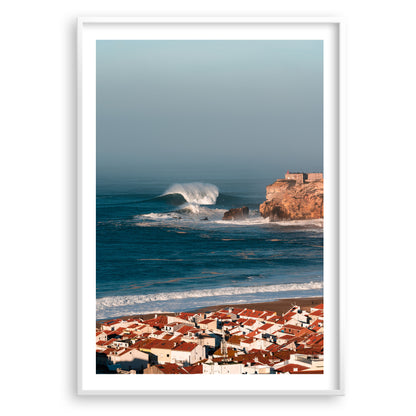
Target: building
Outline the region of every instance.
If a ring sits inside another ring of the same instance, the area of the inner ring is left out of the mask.
[[[217,329],[217,320],[215,319],[204,319],[206,320],[199,321],[198,324],[199,328],[200,328],[204,330],[212,330],[210,331]]]
[[[171,363],[177,363],[186,366],[193,364],[206,358],[205,347],[201,345],[194,343],[185,343],[185,342],[172,349],[171,354]]]
[[[290,373],[305,372],[303,373],[312,372],[323,372],[323,355],[314,355],[298,354],[294,353],[296,354],[291,354],[289,358],[279,363],[274,366],[275,371],[279,373]]]
[[[311,173],[295,172],[291,172],[287,171],[285,175],[285,180],[295,180],[297,184],[302,184],[320,180],[323,180],[323,173]]]
[[[175,344],[174,342],[170,341],[155,340],[155,341],[159,341],[161,342],[156,342],[151,346],[150,351],[153,355],[157,357],[157,360],[159,364],[171,363],[172,349],[174,348]]]
[[[103,322],[101,326],[102,330],[96,330],[96,374],[280,374],[284,373],[297,374],[322,374],[324,370],[323,354],[324,350],[324,304],[303,309],[293,303],[291,308],[279,317],[275,312],[241,308],[228,308],[206,313],[184,313],[170,317],[163,315],[146,320],[120,319]]]
[[[166,363],[168,364],[157,365],[153,366],[148,366],[145,370],[144,368],[143,374],[188,374],[188,372],[182,367],[176,364]]]
[[[107,341],[107,334],[103,331],[96,331],[96,342],[101,341]]]
[[[243,374],[274,374],[275,372],[273,368],[267,365],[259,364],[253,364],[249,365],[246,365],[243,369],[242,375]]]
[[[203,369],[203,374],[242,374],[244,366],[242,363],[230,362],[206,362],[202,363]]]
[[[109,370],[115,370],[120,369],[126,371],[134,370],[137,372],[142,372],[148,366],[149,360],[149,355],[144,352],[135,349],[129,348],[125,348],[127,349],[114,350],[110,352],[107,356],[107,366]]]

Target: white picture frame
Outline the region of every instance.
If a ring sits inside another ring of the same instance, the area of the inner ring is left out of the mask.
[[[345,150],[343,102],[345,90],[343,67],[344,24],[337,18],[278,18],[274,17],[238,18],[203,18],[199,17],[173,18],[140,17],[98,18],[78,18],[78,300],[78,393],[82,395],[98,394],[102,395],[121,394],[137,395],[184,394],[246,395],[250,394],[275,395],[344,395],[343,354],[343,344],[345,292],[344,271],[345,257],[343,239],[345,232],[345,215],[343,209],[345,197]],[[187,376],[181,375],[135,376],[96,374],[95,364],[95,194],[95,46],[98,39],[322,39],[324,43],[324,149],[325,213],[324,240],[325,348],[325,371],[323,375],[289,375],[249,377],[238,375],[228,375],[223,377],[200,375]]]

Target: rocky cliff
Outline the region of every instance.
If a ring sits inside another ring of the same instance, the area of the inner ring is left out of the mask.
[[[264,218],[270,218],[270,221],[314,219],[323,218],[323,180],[314,181],[309,183],[297,184],[295,180],[290,180],[280,179],[266,187],[266,201],[260,205],[259,211]]]

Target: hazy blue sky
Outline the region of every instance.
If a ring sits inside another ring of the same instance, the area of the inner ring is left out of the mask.
[[[170,177],[174,180],[202,180],[215,177],[268,177],[272,180],[287,171],[323,171],[323,41],[134,41],[97,41],[97,177],[100,182],[116,178],[134,178]]]

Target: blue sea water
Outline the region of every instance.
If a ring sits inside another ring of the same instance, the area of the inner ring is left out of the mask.
[[[172,312],[185,311],[212,305],[260,302],[292,297],[321,296],[323,292],[323,220],[292,221],[272,223],[261,217],[258,210],[259,204],[265,200],[265,185],[260,183],[249,184],[237,180],[212,183],[177,183],[155,182],[150,185],[137,185],[127,192],[110,192],[97,189],[96,208],[96,319],[143,313]],[[223,213],[228,209],[247,205],[250,209],[249,219],[237,221],[222,221]]]

